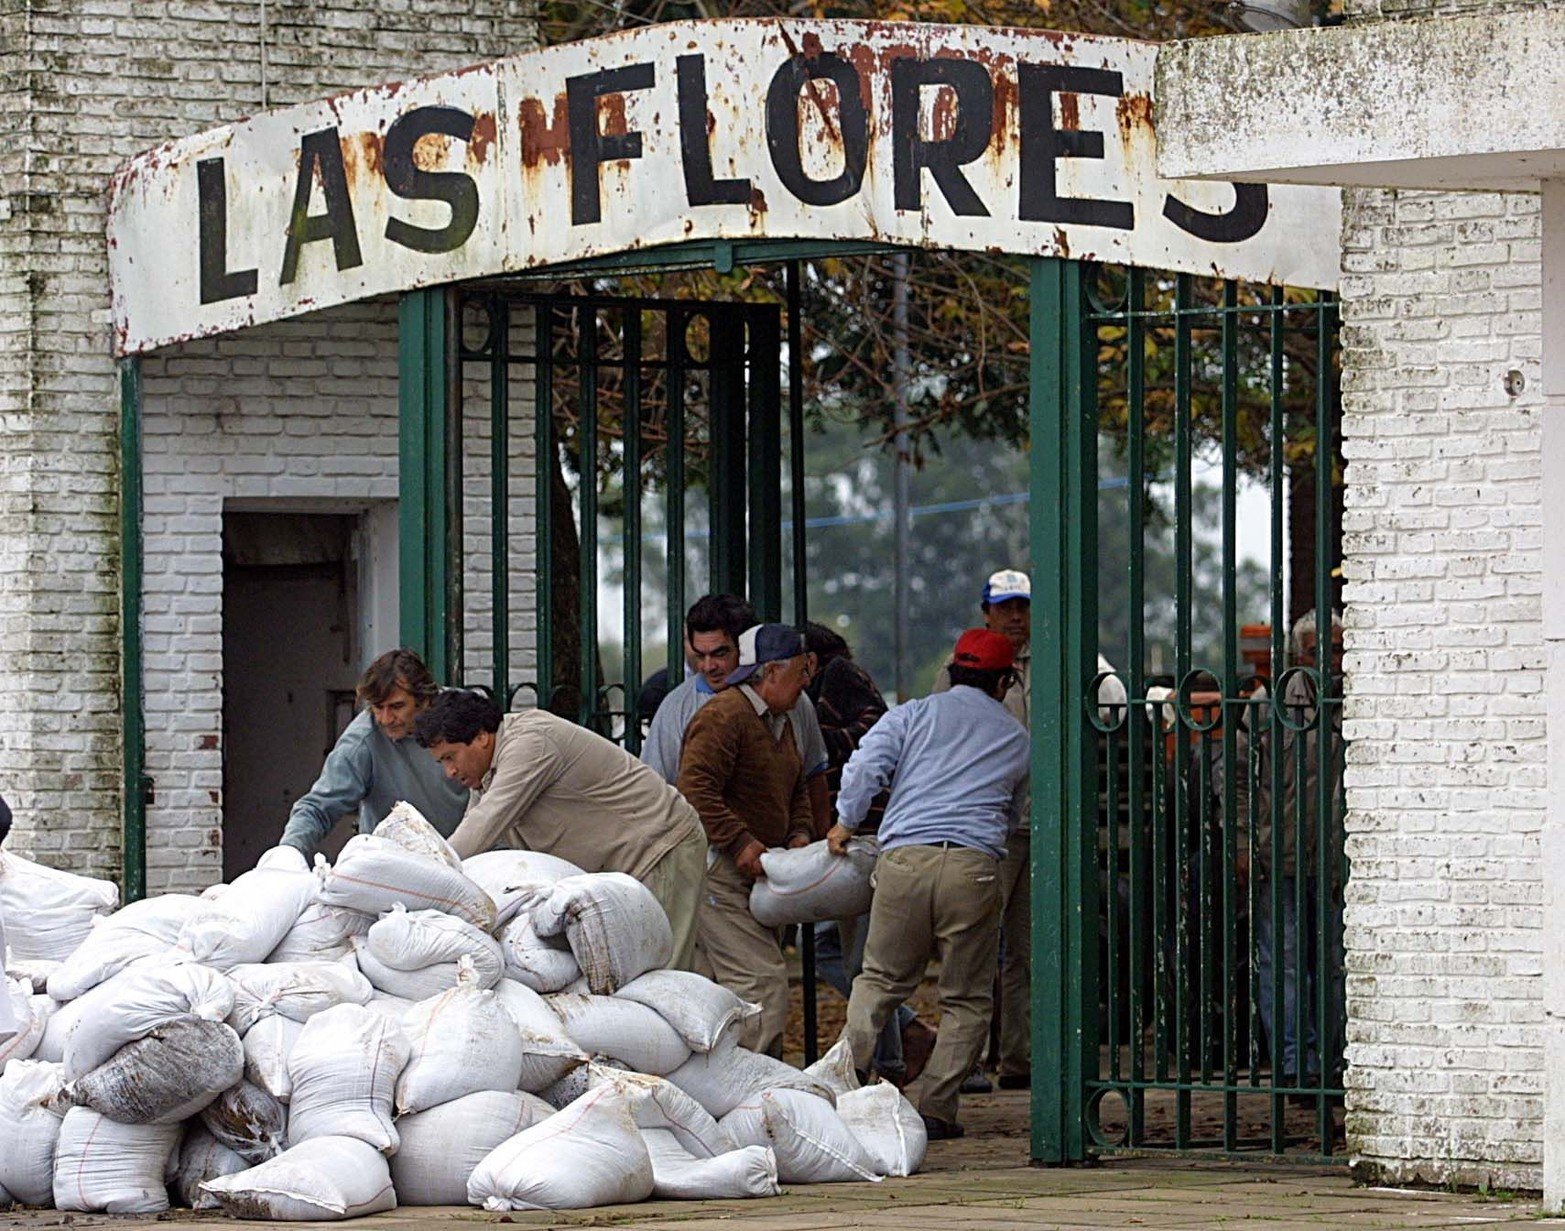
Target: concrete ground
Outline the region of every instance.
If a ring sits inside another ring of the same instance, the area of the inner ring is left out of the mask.
[[[1264,1231],[1367,1228],[1383,1231],[1494,1225],[1565,1227],[1565,1219],[1542,1219],[1535,1199],[1355,1187],[1344,1169],[1261,1162],[1243,1164],[1162,1159],[1119,1160],[1094,1168],[1042,1169],[1028,1167],[1024,1094],[1004,1093],[963,1100],[969,1138],[932,1144],[921,1175],[874,1184],[790,1186],[781,1197],[754,1201],[655,1202],[574,1212],[490,1214],[474,1209],[409,1208],[355,1222],[355,1228],[405,1228],[433,1224],[507,1223],[520,1227],[618,1227],[657,1231],[833,1231],[844,1228],[875,1228],[887,1231],[1029,1231],[1047,1228],[1228,1228],[1241,1225]],[[203,1228],[256,1226],[177,1210],[161,1217],[66,1214],[50,1211],[0,1215],[0,1227],[149,1228],[176,1223],[198,1223]]]

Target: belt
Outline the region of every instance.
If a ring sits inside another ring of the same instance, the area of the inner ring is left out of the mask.
[[[955,841],[945,840],[926,843],[924,845],[935,848],[946,849],[972,849],[967,844]]]

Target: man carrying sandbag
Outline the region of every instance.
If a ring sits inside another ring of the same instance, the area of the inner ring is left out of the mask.
[[[745,1000],[762,1004],[762,1017],[747,1026],[743,1044],[755,1051],[780,1056],[788,1004],[787,975],[777,932],[756,920],[749,908],[751,886],[763,873],[759,857],[770,848],[808,846],[814,833],[805,768],[788,716],[810,678],[802,635],[784,624],[757,624],[740,635],[738,665],[725,679],[726,687],[697,712],[686,730],[677,785],[699,814],[711,847],[698,925],[699,943],[716,981]]]
[[[415,718],[442,692],[428,668],[413,650],[402,648],[383,653],[366,669],[357,686],[357,698],[366,708],[348,725],[327,757],[316,784],[293,807],[280,844],[297,848],[309,861],[341,817],[357,808],[359,833],[370,833],[400,800],[409,802],[446,837],[459,824],[467,803],[467,790],[447,777],[439,764],[412,739]]]
[[[452,690],[440,695],[416,721],[416,737],[449,776],[473,792],[464,817],[449,840],[462,858],[505,845],[558,855],[588,872],[622,871],[644,884],[665,910],[673,933],[674,968],[690,969],[695,942],[696,918],[705,858],[705,840],[697,815],[681,794],[619,746],[597,734],[541,709],[503,714],[491,700],[476,693]]]
[[[949,669],[950,690],[892,708],[865,736],[844,770],[837,806],[838,820],[826,839],[832,852],[844,855],[874,796],[889,786],[891,793],[878,833],[881,845],[862,971],[852,987],[845,1032],[857,1069],[868,1069],[878,1036],[893,1011],[917,989],[931,957],[939,955],[941,1017],[935,1047],[922,1076],[907,1089],[933,1139],[962,1136],[956,1117],[960,1086],[977,1061],[987,1039],[997,955],[1001,906],[1000,869],[1027,796],[1029,745],[1027,732],[1002,703],[1015,675],[1012,641],[991,629],[970,629],[958,640]]]
[[[654,716],[640,755],[641,759],[669,783],[677,783],[684,737],[692,717],[727,685],[727,680],[738,664],[740,635],[759,622],[751,603],[734,594],[708,594],[697,600],[687,612],[685,623],[685,652],[692,674],[668,693]],[[827,776],[831,763],[813,698],[802,692],[787,713],[794,741],[805,763],[806,784],[818,837],[823,837],[831,816]]]

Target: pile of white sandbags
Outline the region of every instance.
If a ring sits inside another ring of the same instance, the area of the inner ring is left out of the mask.
[[[0,1046],[0,1202],[91,1212],[156,1213],[175,1203],[246,1218],[324,1221],[415,1205],[472,1203],[492,1210],[576,1208],[646,1199],[767,1196],[784,1184],[911,1174],[925,1146],[918,1113],[889,1085],[859,1090],[842,1044],[806,1072],[738,1046],[738,1035],[757,1008],[696,974],[666,969],[673,948],[667,919],[648,890],[623,874],[590,874],[545,853],[497,850],[463,862],[415,810],[401,804],[373,834],[352,838],[334,865],[277,847],[252,871],[199,897],[168,895],[113,911],[114,887],[0,855],[8,999],[16,1029]]]

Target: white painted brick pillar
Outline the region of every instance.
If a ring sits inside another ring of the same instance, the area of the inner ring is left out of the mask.
[[[1551,1213],[1565,1213],[1565,179],[1546,181],[1543,187],[1543,245],[1542,360],[1543,410],[1544,604],[1544,634],[1548,657],[1545,685],[1548,708],[1549,756],[1549,792],[1541,843],[1544,904],[1542,965],[1544,1014],[1545,1104],[1543,1151],[1545,1204]]]

